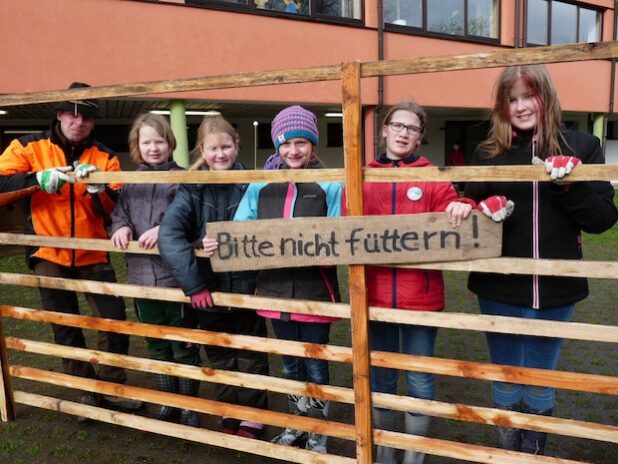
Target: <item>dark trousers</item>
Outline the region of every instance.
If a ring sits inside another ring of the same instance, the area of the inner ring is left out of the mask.
[[[116,282],[115,272],[110,264],[100,264],[78,267],[68,267],[42,260],[37,260],[34,265],[34,271],[35,275],[73,279],[82,279],[106,282]],[[80,314],[77,294],[73,291],[50,289],[39,287],[43,310],[53,311],[70,314]],[[94,316],[99,317],[120,320],[126,320],[125,304],[121,298],[113,296],[86,293],[85,296]],[[81,328],[52,324],[55,343],[72,347],[87,348]],[[129,340],[128,335],[99,331],[98,336],[98,350],[121,354],[128,354]],[[87,362],[68,359],[62,359],[64,373],[83,377],[97,378],[93,366]],[[108,381],[122,383],[126,382],[126,373],[124,369],[100,364],[98,378]]]
[[[183,303],[135,298],[135,308],[139,320],[145,323],[177,327],[182,327],[183,311]],[[199,345],[191,344],[189,345],[185,342],[146,337],[149,354],[152,359],[167,361],[174,361],[182,364],[193,365],[200,365]]]
[[[264,337],[268,336],[264,319],[251,310],[232,309],[224,312],[197,311],[200,328],[204,330],[243,335],[250,335]],[[205,352],[213,368],[217,369],[265,375],[269,374],[267,354],[262,352],[247,350],[228,348],[220,346],[204,345]],[[267,396],[265,391],[233,386],[222,384],[215,384],[215,394],[218,401],[266,409],[268,408]]]

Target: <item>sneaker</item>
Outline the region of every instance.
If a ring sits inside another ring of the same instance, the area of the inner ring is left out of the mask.
[[[78,402],[85,405],[98,407],[100,404],[100,398],[97,393],[89,392],[83,392],[79,398]],[[77,420],[80,422],[85,422],[90,420],[90,418],[79,416]]]
[[[240,422],[238,429],[237,435],[248,438],[255,439],[259,438],[263,434],[265,427],[263,424],[246,420]]]
[[[310,433],[309,437],[304,449],[323,454],[327,453],[326,445],[328,436],[315,433]]]
[[[271,440],[271,443],[273,443],[285,446],[301,446],[302,442],[306,439],[307,433],[301,430],[286,428],[283,432],[278,435]]]
[[[130,411],[134,411],[140,409],[143,405],[143,401],[133,399],[120,397],[111,395],[102,395],[102,400],[109,405],[113,407],[121,410]]]

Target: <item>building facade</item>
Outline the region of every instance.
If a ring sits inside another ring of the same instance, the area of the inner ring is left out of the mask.
[[[115,0],[0,0],[0,45],[7,66],[0,67],[0,93],[19,93],[63,89],[75,80],[89,83],[93,86],[330,65],[357,60],[366,61],[408,59],[570,43],[614,40],[616,25],[615,2],[608,0],[573,1],[567,0]],[[246,165],[260,167],[272,150],[269,139],[269,121],[285,105],[298,102],[314,110],[320,119],[320,154],[330,168],[342,166],[341,119],[326,114],[341,112],[341,84],[334,82],[273,86],[107,100],[97,125],[98,138],[122,152],[126,150],[127,127],[137,114],[151,110],[166,110],[175,105],[186,112],[190,149],[203,111],[219,111],[239,128],[242,144],[241,159]],[[499,69],[489,69],[363,79],[362,92],[366,157],[376,156],[375,131],[382,109],[404,98],[412,98],[427,108],[430,126],[421,152],[440,165],[454,142],[460,143],[468,157],[487,131],[487,110],[491,106],[493,85]],[[613,112],[616,100],[614,63],[606,60],[549,65],[568,124],[606,139],[607,162],[618,162],[618,121]],[[52,105],[4,108],[0,119],[0,145],[4,148],[14,136],[46,127],[53,114]]]

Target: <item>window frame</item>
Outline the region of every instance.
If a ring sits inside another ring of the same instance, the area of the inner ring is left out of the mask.
[[[318,0],[309,0],[310,15],[289,13],[273,10],[257,8],[254,0],[246,0],[247,4],[228,2],[221,0],[185,0],[184,5],[189,7],[202,8],[225,11],[229,11],[271,17],[283,18],[293,20],[321,22],[360,27],[364,27],[364,14],[365,0],[360,0],[360,17],[359,19],[328,15],[315,12]]]
[[[524,41],[525,47],[534,47],[555,45],[551,43],[552,33],[552,13],[553,3],[555,2],[572,5],[576,7],[576,33],[577,41],[573,43],[595,43],[593,42],[583,42],[579,41],[580,31],[580,11],[581,9],[593,11],[593,12],[597,13],[599,21],[599,39],[596,41],[601,41],[603,37],[603,16],[607,9],[605,8],[575,1],[563,0],[546,0],[548,8],[547,11],[546,36],[546,44],[540,44],[528,42],[528,22],[529,0],[526,0],[523,14],[524,20],[524,31],[525,37]],[[558,46],[563,44],[554,44]]]
[[[427,4],[428,0],[422,0],[422,27],[418,27],[405,25],[399,25],[386,22],[384,17],[385,9],[383,6],[383,17],[379,19],[383,22],[384,30],[388,32],[398,32],[429,37],[467,42],[491,44],[500,44],[501,32],[501,22],[502,0],[494,0],[496,3],[496,13],[497,29],[496,33],[497,37],[487,37],[470,34],[467,33],[468,23],[468,4],[469,0],[464,0],[464,10],[463,15],[464,35],[459,35],[449,34],[431,31],[428,30],[427,19]],[[384,2],[387,0],[380,0]]]

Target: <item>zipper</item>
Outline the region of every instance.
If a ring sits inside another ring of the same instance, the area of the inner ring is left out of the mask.
[[[70,234],[71,238],[75,238],[75,197],[74,184],[69,184],[70,190],[70,206],[71,224],[70,228],[71,228]],[[71,267],[75,267],[76,263],[76,254],[77,250],[72,248],[71,253]],[[73,145],[71,148],[71,155],[70,160],[73,161],[75,153],[74,152],[75,148]]]
[[[392,302],[391,307],[396,308],[398,303],[397,292],[397,268],[393,267],[391,269],[392,286],[391,284],[392,298]],[[391,215],[396,215],[397,182],[392,182],[391,185],[392,196],[391,197]],[[393,163],[393,167],[399,167],[397,163]]]
[[[533,254],[533,259],[539,259],[540,255],[539,248],[539,185],[538,181],[533,181],[533,192],[532,190],[533,200],[532,222],[533,226],[532,230],[533,234],[532,240]],[[532,309],[539,309],[540,304],[539,285],[539,274],[532,274]],[[537,141],[535,136],[532,141],[532,159],[534,160],[536,157]]]

